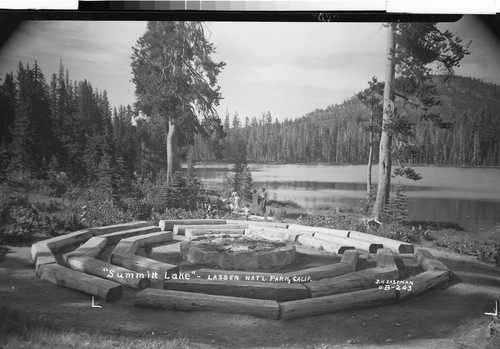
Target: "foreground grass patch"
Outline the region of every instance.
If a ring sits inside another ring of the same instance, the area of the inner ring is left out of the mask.
[[[0,309],[0,348],[4,349],[43,348],[59,349],[68,348],[90,348],[103,349],[107,348],[128,349],[144,349],[148,348],[157,349],[184,349],[196,347],[185,338],[166,339],[162,338],[146,337],[142,338],[121,336],[115,336],[96,333],[89,333],[78,330],[63,330],[56,328],[52,322],[43,318],[40,316],[24,313],[16,309],[3,306]]]

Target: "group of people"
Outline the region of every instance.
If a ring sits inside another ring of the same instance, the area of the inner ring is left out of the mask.
[[[240,207],[240,200],[239,196],[237,192],[233,192],[227,202],[230,210],[235,213],[239,213],[244,212],[245,216],[249,216],[250,214],[267,216],[266,208],[267,206],[268,195],[265,188],[262,188],[260,195],[256,189],[253,190],[252,197],[252,203],[250,208],[247,203],[244,207]]]

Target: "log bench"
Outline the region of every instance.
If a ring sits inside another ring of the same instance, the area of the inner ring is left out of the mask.
[[[138,235],[144,235],[152,233],[160,232],[160,228],[156,226],[147,226],[143,227],[136,228],[132,229],[124,230],[100,235],[107,238],[110,245],[118,243],[120,240],[137,236]]]
[[[449,271],[451,270],[440,261],[430,252],[427,250],[423,249],[419,249],[415,254],[417,262],[419,263],[422,268],[426,271],[435,270],[440,270]]]
[[[165,263],[159,262],[155,260],[135,255],[116,253],[112,255],[111,264],[117,265],[128,269],[146,274],[146,276],[150,275],[156,272],[157,274],[157,279],[163,283],[163,280],[170,277],[174,274],[178,274],[179,270],[178,266]]]
[[[71,252],[64,254],[63,258],[66,263],[70,257],[83,256],[87,256],[95,258],[103,251],[107,244],[107,238],[103,237],[92,237],[75,250]]]
[[[326,251],[331,253],[338,254],[342,254],[346,251],[355,249],[354,245],[350,244],[346,244],[342,242],[329,241],[317,238],[313,236],[303,235],[299,235],[296,241],[305,246]]]
[[[105,279],[114,281],[125,286],[137,289],[144,289],[150,286],[150,281],[143,273],[139,273],[125,268],[107,263],[88,256],[74,256],[67,259],[67,264],[71,269],[91,275],[93,275]]]
[[[49,264],[40,267],[41,273],[41,279],[79,291],[109,301],[114,301],[120,299],[122,296],[122,286],[115,282],[70,269],[57,264]]]
[[[278,319],[279,315],[279,307],[278,302],[270,300],[262,300],[247,298],[214,295],[177,291],[154,289],[149,288],[138,293],[135,299],[135,306],[160,309],[183,311],[201,311],[230,313],[245,314],[263,318]]]
[[[246,229],[248,228],[248,224],[242,223],[244,224],[222,224],[218,225],[214,224],[206,225],[200,225],[180,224],[174,225],[172,230],[174,235],[185,235],[185,231],[188,229]]]
[[[132,222],[126,223],[107,226],[101,227],[94,227],[89,229],[92,231],[93,235],[98,236],[105,234],[113,233],[115,232],[133,229],[150,226],[150,223],[147,221],[134,221]]]
[[[195,277],[205,278],[206,279],[210,277],[218,277],[216,278],[227,276],[228,278],[232,276],[238,276],[240,280],[266,282],[288,282],[289,280],[287,274],[281,273],[256,272],[244,271],[232,270],[228,270],[208,269],[203,268],[195,271]]]
[[[345,237],[341,237],[329,234],[330,233],[314,232],[314,238],[316,238],[327,241],[330,241],[334,243],[343,245],[352,246],[357,249],[363,251],[367,251],[370,253],[377,253],[378,250],[384,247],[381,243],[377,243],[372,241],[358,240]]]
[[[162,231],[173,231],[173,227],[176,225],[182,225],[180,224],[189,225],[221,225],[226,224],[226,220],[206,219],[190,219],[188,220],[160,220],[159,222],[159,226]]]
[[[348,238],[358,241],[366,241],[374,243],[382,244],[386,248],[390,248],[393,252],[398,253],[414,253],[414,245],[387,238],[385,237],[369,234],[353,231],[349,231]]]
[[[286,274],[289,278],[298,277],[308,277],[312,281],[335,277],[351,273],[356,271],[356,267],[358,262],[359,254],[356,250],[348,250],[344,252],[340,263],[330,264],[327,265],[304,269],[292,272]]]
[[[399,300],[405,300],[413,297],[429,290],[437,287],[449,281],[450,276],[450,272],[445,270],[436,270],[432,270],[426,271],[417,275],[406,280],[404,286],[407,286],[406,288],[399,290]],[[412,287],[408,291],[408,286]]]
[[[245,234],[245,230],[247,230],[243,228],[239,229],[224,229],[218,228],[214,229],[212,228],[208,229],[206,228],[202,229],[196,228],[185,229],[185,237],[189,239],[195,237],[208,234],[236,234],[241,235]]]
[[[286,321],[291,319],[333,313],[348,310],[372,307],[396,303],[397,293],[394,289],[388,290],[368,289],[348,293],[307,299],[293,301],[280,303],[280,319]]]
[[[174,279],[165,281],[164,285],[164,289],[170,290],[199,293],[257,299],[263,299],[281,301],[288,301],[306,298],[309,298],[309,291],[303,284],[297,283],[271,282],[246,281],[238,280],[224,280],[195,278],[187,280]]]

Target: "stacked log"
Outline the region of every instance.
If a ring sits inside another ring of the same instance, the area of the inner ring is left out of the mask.
[[[348,250],[343,253],[342,259],[340,263],[331,264],[312,268],[304,269],[298,271],[287,273],[287,276],[292,279],[294,277],[307,278],[312,281],[320,280],[328,278],[332,278],[343,275],[355,272],[359,256],[358,252],[354,250]]]

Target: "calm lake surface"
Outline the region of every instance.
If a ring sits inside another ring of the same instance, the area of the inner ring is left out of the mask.
[[[500,168],[477,168],[418,166],[414,168],[424,178],[416,182],[399,178],[393,178],[393,184],[401,182],[404,186],[408,200],[409,219],[454,222],[459,224],[471,232],[500,232]],[[312,209],[321,205],[345,205],[357,208],[361,206],[364,200],[366,191],[366,165],[321,165],[299,164],[249,164],[256,190],[266,186],[270,199],[284,200],[289,199],[297,202],[304,207]],[[199,163],[197,167],[198,174],[204,183],[221,183],[233,165],[222,163]],[[372,168],[372,178],[376,183],[378,175],[378,166]]]

